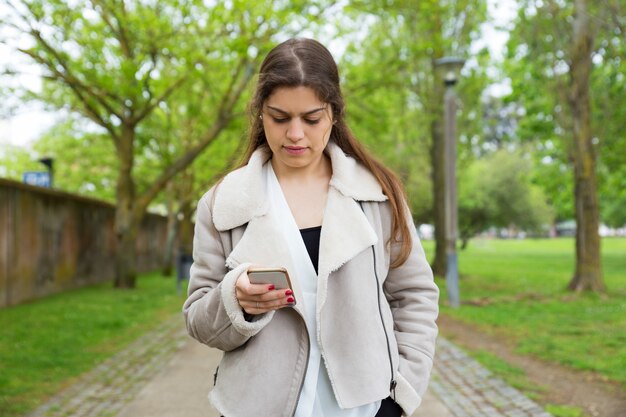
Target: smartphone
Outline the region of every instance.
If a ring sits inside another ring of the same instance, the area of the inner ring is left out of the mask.
[[[284,268],[250,268],[247,272],[250,282],[254,284],[273,284],[276,289],[289,289],[293,290],[287,270]]]

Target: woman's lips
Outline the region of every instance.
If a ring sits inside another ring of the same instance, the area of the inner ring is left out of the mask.
[[[285,146],[284,148],[287,153],[291,155],[299,155],[303,154],[306,150],[308,148],[304,147],[290,146]]]

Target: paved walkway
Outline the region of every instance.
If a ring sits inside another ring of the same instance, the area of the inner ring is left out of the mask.
[[[141,337],[126,349],[83,376],[78,382],[61,392],[33,413],[29,417],[219,417],[208,403],[207,394],[212,384],[212,375],[221,355],[219,351],[204,346],[190,339],[186,334],[181,316],[177,315],[152,332]],[[546,417],[551,416],[535,403],[493,375],[450,342],[439,337],[434,373],[429,389],[420,408],[412,417],[474,417],[495,416],[518,417]]]

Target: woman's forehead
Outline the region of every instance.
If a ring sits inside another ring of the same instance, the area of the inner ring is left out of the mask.
[[[309,112],[316,109],[325,108],[328,104],[320,100],[316,92],[312,88],[305,86],[299,86],[295,87],[282,87],[276,88],[264,103],[267,107],[297,114]]]

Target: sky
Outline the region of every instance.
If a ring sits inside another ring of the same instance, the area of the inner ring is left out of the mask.
[[[46,112],[34,106],[19,109],[11,118],[0,118],[0,146],[16,146],[29,148],[40,135],[51,127],[60,116],[56,113]],[[510,23],[514,17],[516,10],[516,2],[512,0],[488,0],[489,13],[493,18],[493,22],[483,25],[483,36],[477,44],[477,49],[484,46],[489,48],[492,56],[496,61],[502,58],[505,44],[508,38],[507,33],[497,29],[498,26],[506,25]],[[14,65],[19,58],[6,45],[0,44],[0,70],[9,65]],[[19,77],[19,83],[37,89],[41,84],[35,70],[31,70],[30,74]],[[490,94],[500,95],[505,93],[508,88],[506,84],[498,84],[490,88]]]
[[[7,119],[6,114],[0,112],[0,146],[12,145],[28,147],[46,130],[53,125],[55,118],[54,114],[41,111],[40,106],[34,106],[30,106],[21,108],[11,117]],[[4,71],[11,67],[18,66],[25,69],[26,74],[22,75],[16,80],[16,84],[38,89],[41,84],[39,76],[35,69],[28,68],[23,66],[24,60],[21,53],[16,52],[4,44],[0,43],[0,71]],[[4,3],[0,3],[0,17],[5,15],[7,7]],[[0,24],[0,33],[5,34],[7,29]],[[7,77],[3,77],[1,81],[6,82]]]

